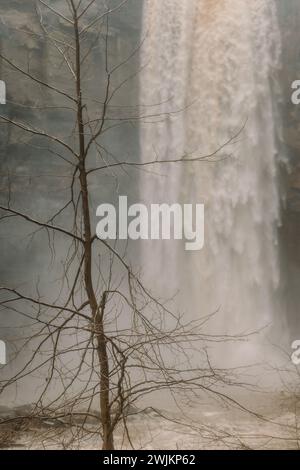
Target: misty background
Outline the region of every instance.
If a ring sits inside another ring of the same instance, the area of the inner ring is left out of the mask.
[[[282,47],[280,77],[277,96],[280,116],[276,124],[279,154],[281,207],[280,246],[280,279],[281,311],[285,331],[280,332],[285,338],[285,346],[300,336],[300,294],[299,290],[300,264],[300,108],[291,103],[291,83],[300,77],[300,6],[298,0],[277,0]],[[31,138],[8,125],[0,125],[1,188],[0,196],[4,204],[7,200],[7,188],[10,188],[10,204],[39,219],[45,219],[61,206],[66,197],[66,189],[70,180],[69,168],[60,160],[45,153],[45,141],[36,137]],[[55,297],[59,288],[57,281],[61,273],[58,261],[53,265],[45,234],[37,234],[32,238],[32,226],[13,218],[1,225],[0,240],[1,258],[0,285],[13,285],[30,294],[36,291],[38,283],[39,292]],[[54,81],[65,88],[65,76],[61,62],[44,36],[39,24],[33,0],[2,0],[0,5],[1,53],[46,81]],[[7,86],[7,104],[0,111],[10,118],[21,121],[25,119],[37,127],[43,127],[53,134],[70,136],[74,124],[69,112],[55,109],[61,104],[53,94],[31,83],[0,60],[0,79],[5,81]],[[130,0],[121,10],[111,16],[109,22],[109,59],[112,64],[119,64],[144,42],[142,30],[143,0]],[[141,172],[135,169],[127,171],[105,172],[93,178],[93,209],[103,202],[116,203],[119,195],[128,195],[130,203],[139,202],[141,190]],[[140,123],[133,120],[110,130],[106,137],[111,153],[107,156],[107,161],[122,160],[141,161]],[[119,82],[131,78],[115,97],[113,103],[125,112],[135,114],[135,107],[139,102],[140,77],[138,72],[141,65],[139,52],[116,73],[115,81]],[[5,309],[0,312],[0,338],[7,342],[9,367],[13,370],[16,365],[9,360],[14,355],[18,339],[22,334],[22,321],[17,312]],[[100,40],[99,46],[93,50],[93,66],[86,70],[84,85],[87,93],[100,101],[104,93],[102,77],[104,62],[104,50]],[[134,264],[141,267],[147,273],[151,269],[146,263],[139,245],[130,243],[128,255]],[[13,398],[6,396],[7,404],[29,401],[31,394],[31,382],[28,378]],[[48,26],[54,22],[51,12],[43,11],[43,20]],[[59,257],[64,255],[65,246],[63,240],[58,239],[57,252]],[[46,113],[42,106],[51,106]],[[53,23],[53,27],[66,26]],[[158,282],[153,278],[153,285]]]

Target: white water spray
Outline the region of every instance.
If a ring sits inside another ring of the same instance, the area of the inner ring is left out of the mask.
[[[141,102],[145,122],[141,127],[141,149],[143,161],[158,159],[194,158],[211,154],[222,147],[215,156],[204,162],[158,165],[151,168],[154,174],[144,174],[141,179],[141,194],[145,202],[204,202],[206,209],[206,235],[205,248],[202,252],[183,255],[174,242],[143,244],[143,258],[152,279],[163,292],[179,290],[180,308],[201,316],[219,310],[214,328],[223,333],[253,331],[273,322],[279,307],[277,296],[280,279],[278,256],[277,230],[280,219],[280,207],[277,174],[276,115],[272,90],[280,59],[280,35],[277,22],[275,1],[269,0],[165,0],[150,0],[145,3],[143,31],[146,38],[142,51]]]

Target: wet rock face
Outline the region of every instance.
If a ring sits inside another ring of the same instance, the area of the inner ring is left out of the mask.
[[[298,338],[300,333],[300,324],[299,320],[300,302],[299,282],[300,276],[300,105],[293,104],[291,98],[293,90],[291,86],[294,81],[300,79],[300,4],[298,0],[277,1],[282,39],[282,54],[281,89],[283,93],[283,100],[281,109],[282,126],[282,142],[284,154],[288,156],[288,165],[283,165],[282,171],[283,181],[283,196],[286,201],[283,208],[281,235],[282,266],[283,276],[282,275],[285,303],[285,315],[290,328],[291,339]]]
[[[52,212],[61,204],[65,181],[61,178],[36,177],[41,174],[50,174],[54,175],[67,174],[68,169],[61,159],[50,157],[45,148],[51,145],[46,141],[25,133],[14,127],[1,125],[0,130],[0,190],[8,187],[7,175],[11,175],[11,190],[14,197],[13,204],[38,217],[43,216],[45,211]],[[36,0],[0,0],[0,51],[3,56],[44,82],[52,84],[59,89],[74,93],[74,83],[69,78],[68,71],[63,67],[61,56],[41,27],[35,6]],[[61,97],[38,85],[14,70],[4,60],[0,60],[0,79],[5,81],[7,90],[7,105],[0,110],[11,120],[28,123],[35,128],[43,130],[64,140],[71,141],[72,130],[74,126],[74,115],[57,107],[70,104],[62,101]],[[140,42],[139,30],[141,22],[142,0],[130,0],[120,13],[112,15],[108,29],[110,64],[111,68],[121,63],[130,56]],[[0,265],[0,283],[17,280],[29,271],[31,273],[42,268],[42,264],[37,267],[38,254],[41,248],[37,243],[31,252],[21,247],[17,249],[9,239],[4,244],[5,261]],[[86,95],[98,98],[98,103],[103,103],[106,85],[104,67],[105,49],[102,35],[98,47],[92,51],[84,84]],[[137,158],[138,148],[138,140],[137,127],[124,125],[107,134],[106,141],[112,153],[123,159],[124,148],[132,158]],[[126,106],[135,104],[138,96],[137,77],[129,82],[116,94],[114,105],[121,105],[126,112]],[[74,36],[68,24],[58,24],[53,13],[44,8],[43,15],[44,24],[58,39],[63,32],[67,39]],[[138,67],[138,54],[134,54],[130,61],[115,71],[113,86],[134,75]],[[104,188],[101,182],[93,182],[97,199],[108,200],[115,191],[115,181],[111,176]],[[85,43],[95,44],[97,30],[92,30]],[[68,3],[61,0],[54,0],[48,4],[60,7]],[[99,114],[101,105],[95,104],[90,112]],[[95,4],[99,9],[104,0],[97,0]],[[2,201],[6,201],[6,194],[1,192],[0,199],[4,197]],[[118,0],[110,0],[110,4],[118,4]],[[99,185],[102,192],[98,195]],[[129,186],[126,179],[124,186]]]
[[[276,0],[277,4],[279,23],[282,39],[282,58],[281,81],[281,91],[283,95],[283,107],[282,109],[284,129],[284,140],[290,148],[292,152],[296,152],[300,162],[300,140],[299,136],[300,124],[300,106],[295,106],[292,102],[291,98],[292,94],[292,83],[296,80],[300,80],[300,32],[299,28],[300,20],[300,4],[298,0]]]
[[[11,125],[1,125],[0,131],[0,199],[3,205],[7,205],[7,191],[9,187],[12,198],[11,204],[36,218],[46,219],[64,204],[68,195],[65,187],[69,177],[70,167],[64,159],[55,157],[62,151],[47,140],[24,132]],[[73,95],[75,86],[55,46],[41,27],[35,7],[37,0],[0,0],[0,53],[23,70],[28,70],[35,77]],[[10,120],[21,122],[71,143],[76,115],[65,108],[66,102],[59,96],[17,72],[2,59],[0,63],[0,79],[5,81],[7,88],[7,103],[0,112]],[[116,93],[111,103],[111,119],[123,118],[119,114],[119,106],[128,115],[128,106],[133,106],[131,113],[136,115],[138,68],[138,53],[133,54],[140,43],[140,32],[142,0],[129,0],[123,11],[112,15],[108,30],[110,68],[123,64],[115,71],[112,85],[114,89],[124,81],[124,87]],[[11,220],[11,224],[2,224],[0,285],[19,285],[24,279],[29,291],[37,278],[45,285],[58,277],[55,268],[49,273],[48,255],[45,251],[43,234],[30,243],[25,238],[29,227]],[[85,47],[88,51],[89,45],[99,46],[91,48],[90,60],[86,61],[85,79],[83,85],[86,96],[95,98],[90,105],[90,119],[101,114],[105,93],[107,78],[104,72],[106,27],[98,38],[98,30],[91,30],[87,35]],[[138,126],[130,125],[124,120],[124,125],[114,127],[105,134],[105,146],[110,149],[113,159],[138,158]],[[116,192],[116,175],[108,172],[98,178],[90,178],[94,206],[103,201],[110,202]],[[0,323],[5,329],[4,340],[9,344],[15,340],[14,327],[20,324],[20,317],[14,312],[0,312]],[[66,40],[74,36],[68,24],[55,22],[53,12],[44,10],[43,20],[52,34],[59,38],[65,33]],[[36,383],[30,378],[22,384],[23,393],[18,395],[17,399],[8,392],[3,399],[6,404],[23,403],[30,399]],[[134,187],[132,175],[122,170],[117,191],[125,195],[130,185]],[[69,248],[62,242],[57,251],[57,267]],[[61,6],[68,4],[63,0],[49,0],[48,4]],[[91,152],[91,165],[97,161],[97,152]],[[12,410],[0,411],[0,418],[5,413],[10,416]],[[119,0],[109,0],[109,5],[120,4]],[[96,0],[99,8],[104,0]],[[12,367],[19,368],[17,359]],[[16,239],[10,235],[18,232]],[[62,157],[69,158],[64,152]],[[81,3],[88,4],[88,0]]]
[[[284,127],[284,143],[287,148],[289,157],[289,166],[287,174],[286,183],[287,194],[286,195],[286,209],[287,213],[294,214],[294,217],[298,216],[300,220],[300,118],[296,120],[292,117],[288,119],[283,122]],[[295,114],[295,110],[292,110],[292,115]],[[299,108],[299,114],[300,112],[300,106]]]
[[[300,20],[300,4],[298,0],[289,0],[285,1],[277,0],[280,25],[282,36],[282,55],[281,86],[283,94],[282,119],[283,126],[282,141],[284,149],[284,153],[288,155],[288,167],[283,168],[284,178],[284,186],[283,191],[286,196],[286,202],[283,212],[283,225],[282,229],[283,239],[283,251],[286,259],[284,260],[289,274],[288,284],[295,284],[295,278],[299,277],[300,263],[300,155],[300,105],[293,104],[291,98],[292,94],[292,90],[291,86],[294,81],[300,79],[300,32],[299,28]]]
[[[295,167],[292,171],[292,172],[289,178],[288,185],[288,207],[289,211],[295,213],[299,213],[300,215],[300,164],[299,164],[295,166]]]

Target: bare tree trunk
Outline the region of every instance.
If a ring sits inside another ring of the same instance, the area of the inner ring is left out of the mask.
[[[109,392],[110,388],[109,377],[109,365],[106,341],[103,322],[103,315],[98,315],[99,311],[92,280],[92,240],[87,175],[85,163],[86,156],[83,113],[81,79],[81,56],[79,32],[77,13],[72,0],[72,4],[74,13],[74,23],[76,50],[76,81],[77,103],[77,119],[79,138],[79,176],[82,201],[82,207],[84,231],[84,274],[85,286],[91,311],[93,323],[96,330],[97,346],[97,351],[100,369],[100,408],[103,438],[103,450],[114,450],[113,435],[111,425],[110,407]],[[103,307],[102,312],[105,312]]]

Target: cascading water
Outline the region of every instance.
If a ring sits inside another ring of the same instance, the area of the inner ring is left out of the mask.
[[[158,159],[176,159],[184,155],[194,158],[211,154],[222,147],[216,155],[203,162],[155,165],[151,168],[154,174],[144,173],[141,179],[141,192],[143,200],[148,203],[204,202],[206,223],[205,232],[205,248],[200,252],[183,253],[184,247],[178,242],[144,242],[142,255],[156,289],[171,293],[179,290],[178,302],[180,308],[195,315],[207,315],[218,310],[213,324],[214,332],[234,334],[240,332],[253,331],[272,323],[279,308],[278,291],[280,280],[278,257],[277,229],[280,219],[280,205],[277,175],[276,114],[273,95],[274,77],[280,61],[280,35],[277,23],[276,4],[271,0],[157,0],[150,0],[145,2],[143,27],[145,39],[141,59],[144,69],[141,75],[140,92],[144,121],[141,127],[141,149],[143,161]]]

